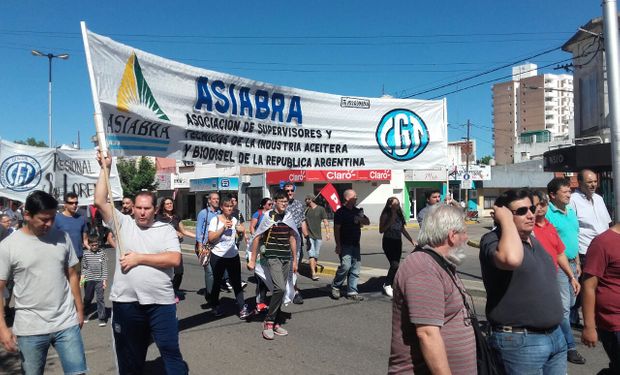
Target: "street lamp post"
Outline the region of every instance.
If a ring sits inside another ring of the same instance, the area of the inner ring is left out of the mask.
[[[46,54],[41,52],[37,50],[32,50],[32,55],[42,57],[47,57],[49,62],[48,95],[48,147],[53,147],[52,142],[52,59],[57,58],[65,60],[69,58],[69,54],[61,54],[55,55],[51,53]]]

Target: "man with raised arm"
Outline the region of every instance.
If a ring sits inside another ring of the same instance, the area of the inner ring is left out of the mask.
[[[100,211],[104,220],[114,233],[124,253],[117,246],[115,273],[110,293],[113,315],[112,323],[119,374],[139,374],[143,372],[148,347],[152,338],[159,349],[167,374],[188,374],[188,368],[182,357],[179,346],[175,299],[172,284],[173,268],[179,265],[181,261],[180,246],[176,232],[172,226],[154,220],[155,215],[156,197],[150,192],[143,191],[137,194],[133,203],[133,218],[118,211],[108,202],[108,190],[104,173],[110,169],[111,157],[103,158],[100,153],[97,158],[102,167],[95,191],[95,204]]]
[[[487,293],[486,316],[491,328],[489,343],[498,353],[507,374],[565,374],[567,370],[567,343],[560,327],[563,317],[563,313],[555,266],[552,258],[532,234],[535,223],[536,207],[533,203],[530,190],[507,190],[496,199],[493,209],[496,228],[481,238],[479,257],[483,280]]]

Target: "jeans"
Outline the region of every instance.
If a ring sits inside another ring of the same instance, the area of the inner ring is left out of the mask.
[[[167,374],[188,374],[188,368],[182,357],[179,346],[178,323],[176,316],[176,304],[166,305],[141,305],[137,302],[122,303],[113,301],[113,309],[112,322],[115,348],[120,375],[129,374],[143,374],[145,360],[151,336],[159,350]]]
[[[620,332],[616,332],[608,331],[602,329],[598,329],[599,338],[609,359],[609,367],[611,374],[616,374],[620,373]]]
[[[390,266],[387,274],[386,279],[384,284],[391,286],[393,283],[394,277],[398,269],[402,252],[402,238],[397,239],[389,238],[383,235],[382,241],[382,245],[383,251],[386,256]]]
[[[579,310],[582,305],[582,293],[580,292],[577,296],[574,304],[571,309],[570,316],[570,324],[579,324],[580,322]],[[579,254],[580,264],[582,272],[585,267],[586,263],[586,254]],[[579,280],[580,284],[583,280],[583,271],[581,276],[580,274]]]
[[[23,371],[26,375],[43,374],[48,351],[50,344],[54,346],[58,354],[65,374],[80,374],[88,371],[80,329],[77,323],[75,326],[56,332],[48,334],[21,336],[17,337],[22,363],[22,367]]]
[[[339,253],[340,263],[333,281],[332,288],[338,289],[343,286],[345,279],[348,279],[347,284],[348,287],[347,294],[349,296],[358,294],[358,290],[357,285],[360,273],[361,263],[360,245],[342,245],[340,255]]]
[[[259,276],[255,276],[256,282],[255,294],[256,296],[255,298],[256,304],[263,303],[267,304],[267,295],[268,289],[264,282],[263,282]]]
[[[206,301],[209,301],[209,296],[213,290],[214,280],[212,268],[210,264],[210,263],[203,267],[204,268],[205,288],[205,292],[204,296]]]
[[[559,326],[551,334],[526,333],[515,333],[499,332],[493,331],[488,342],[497,352],[504,365],[507,375],[513,374],[520,375],[538,374],[551,375],[565,375],[567,372],[567,354],[566,341]]]
[[[321,239],[314,239],[310,237],[308,237],[307,246],[308,244],[308,257],[318,259],[320,252],[322,241]]]
[[[570,314],[571,308],[575,302],[575,295],[569,279],[564,272],[564,271],[558,268],[557,273],[557,277],[563,309],[563,319],[560,325],[562,331],[565,337],[567,344],[567,349],[571,350],[576,348],[570,324]],[[576,266],[574,262],[569,262],[569,265],[574,275],[576,272]]]
[[[243,290],[241,286],[241,278],[240,259],[239,254],[232,258],[225,258],[212,254],[211,257],[210,264],[213,272],[214,281],[218,286],[224,275],[225,271],[227,271],[230,278],[230,282],[233,288],[239,309],[243,308],[245,302]],[[209,301],[212,307],[219,306],[219,300],[220,288],[216,287],[210,293]]]
[[[104,296],[103,280],[94,280],[90,281],[86,281],[84,287],[84,312],[85,318],[90,312],[93,298],[96,294],[98,320],[102,321],[106,321],[106,314]]]
[[[289,272],[291,272],[291,267],[290,260],[287,259],[271,258],[266,259],[273,285],[273,290],[268,312],[264,321],[271,322],[281,323],[281,306],[283,302],[286,289],[286,284],[289,278]]]

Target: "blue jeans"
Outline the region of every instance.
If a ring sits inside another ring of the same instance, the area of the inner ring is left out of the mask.
[[[213,290],[214,278],[211,265],[207,263],[207,265],[202,268],[204,268],[205,290],[205,294],[204,296],[206,301],[209,301],[209,296]]]
[[[18,343],[22,362],[22,369],[26,375],[43,374],[48,351],[50,344],[54,346],[58,354],[65,374],[82,374],[88,371],[80,329],[77,323],[75,326],[56,332],[48,334],[21,336],[17,336]]]
[[[113,302],[112,322],[115,347],[119,371],[120,375],[129,374],[142,374],[149,344],[152,337],[159,350],[167,374],[188,374],[188,368],[182,357],[179,346],[178,323],[176,316],[176,304],[164,305],[141,305],[136,302],[123,303]]]
[[[322,239],[315,239],[308,237],[308,257],[318,259],[320,252],[320,248],[322,243]]]
[[[566,339],[568,351],[576,348],[570,324],[570,314],[571,308],[574,304],[576,298],[569,280],[564,271],[558,268],[557,273],[557,277],[563,309],[563,319],[560,325],[560,327]],[[574,262],[568,262],[573,273],[576,274],[576,266]]]
[[[504,365],[507,375],[513,374],[522,375],[538,374],[551,375],[565,375],[567,372],[567,354],[566,341],[559,326],[551,334],[524,333],[515,333],[497,332],[493,331],[489,340],[490,346],[497,351]]]
[[[343,286],[345,279],[348,278],[347,285],[348,286],[347,295],[349,296],[358,294],[357,285],[360,273],[361,263],[360,247],[355,245],[342,245],[340,255],[339,253],[340,263],[333,281],[332,287],[338,289]]]

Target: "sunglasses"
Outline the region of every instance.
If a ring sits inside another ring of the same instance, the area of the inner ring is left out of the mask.
[[[294,190],[288,189],[283,190],[288,193],[290,192],[294,192]]]
[[[535,213],[536,211],[536,207],[537,206],[533,205],[529,207],[528,208],[527,206],[521,207],[515,210],[511,210],[514,215],[519,216],[523,216],[527,214],[528,210],[532,213]]]
[[[74,201],[72,202],[65,202],[66,205],[78,205],[78,201]]]

